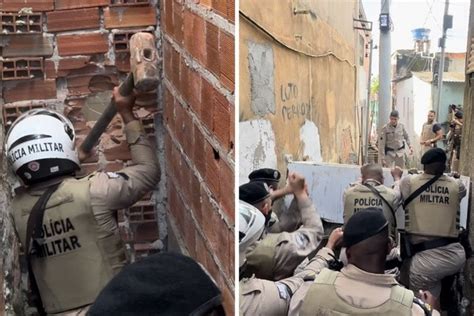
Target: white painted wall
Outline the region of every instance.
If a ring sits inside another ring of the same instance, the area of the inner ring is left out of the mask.
[[[300,139],[302,146],[302,157],[307,157],[309,161],[322,162],[321,148],[319,131],[317,127],[313,121],[306,120],[304,124],[300,129]]]
[[[255,119],[257,120],[244,121],[239,123],[239,185],[243,184],[248,182],[248,174],[255,169],[264,168],[272,168],[277,169],[276,142],[274,132],[270,121],[263,119]]]

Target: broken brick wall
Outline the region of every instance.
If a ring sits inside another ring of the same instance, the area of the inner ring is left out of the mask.
[[[235,166],[234,145],[234,5],[234,0],[161,0],[161,22],[163,38],[164,68],[164,108],[165,148],[169,213],[169,230],[173,232],[180,247],[203,264],[212,275],[222,289],[226,311],[233,315],[234,271],[234,171]]]
[[[123,80],[130,69],[128,43],[131,36],[139,30],[156,34],[158,53],[162,57],[159,20],[160,11],[158,0],[0,0],[0,100],[3,131],[7,130],[18,116],[32,108],[48,107],[64,113],[74,124],[78,142],[83,141],[101,112],[109,102],[113,87]],[[164,147],[162,116],[162,97],[161,86],[156,91],[138,98],[135,113],[144,125],[147,133],[156,147],[162,168],[162,177],[156,191],[149,194],[131,208],[119,211],[120,229],[132,260],[150,253],[162,247],[160,240],[165,240],[167,234]],[[13,284],[18,280],[11,277],[19,274],[16,258],[19,252],[8,246],[15,244],[14,231],[9,220],[8,207],[10,189],[0,178],[0,203],[1,209],[0,224],[0,242],[3,249],[10,249],[9,256],[2,256],[0,267],[0,288],[7,289],[0,300],[0,315],[5,309],[2,304],[11,309],[21,298]],[[131,158],[123,131],[122,120],[117,116],[109,126],[96,148],[96,153],[82,165],[81,175],[97,170],[116,171],[131,163]]]

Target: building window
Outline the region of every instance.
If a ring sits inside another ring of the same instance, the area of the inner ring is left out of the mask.
[[[364,65],[365,53],[365,41],[363,36],[359,34],[359,65],[362,66]]]

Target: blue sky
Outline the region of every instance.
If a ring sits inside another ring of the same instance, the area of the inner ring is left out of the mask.
[[[442,34],[442,28],[445,0],[391,0],[391,17],[394,27],[391,35],[392,47],[392,52],[398,49],[405,49],[413,48],[413,41],[411,33],[412,29],[423,27],[431,29],[431,52],[439,52],[438,41]],[[450,0],[449,10],[449,14],[453,16],[453,28],[447,31],[446,52],[465,52],[467,44],[467,37],[469,14],[469,0]],[[378,17],[380,13],[381,1],[388,1],[386,0],[362,0],[367,19],[374,22],[373,27],[373,35],[374,43],[378,44],[379,40],[378,21]],[[378,75],[378,50],[374,50],[372,69],[373,69],[373,74]]]

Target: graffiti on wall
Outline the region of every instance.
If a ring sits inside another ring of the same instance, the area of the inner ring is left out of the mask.
[[[314,97],[310,97],[309,101],[299,101],[299,90],[297,84],[290,82],[280,85],[280,100],[282,103],[281,110],[282,116],[284,121],[289,121],[295,118],[310,118],[312,108],[314,104]]]

